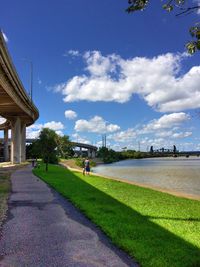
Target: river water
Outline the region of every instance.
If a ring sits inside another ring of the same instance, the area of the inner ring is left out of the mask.
[[[193,157],[185,158],[181,158],[162,158],[136,159],[126,160],[110,164],[102,165],[93,168],[93,172],[103,175],[114,177],[144,185],[161,189],[168,191],[172,191],[190,196],[190,195],[200,199],[200,157]]]

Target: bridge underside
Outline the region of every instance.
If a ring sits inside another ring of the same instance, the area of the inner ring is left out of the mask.
[[[16,116],[16,114],[18,114],[22,113],[21,109],[20,109],[7,93],[2,87],[0,84],[0,112],[2,117],[9,117]]]
[[[0,129],[4,131],[4,161],[10,161],[14,163],[20,163],[24,161],[25,161],[25,148],[26,128],[26,124],[28,119],[26,113],[25,115],[23,111],[14,101],[3,88],[1,84],[0,85],[0,114],[4,119],[5,117],[6,121],[4,124],[0,125]],[[11,129],[11,147],[10,152],[9,154],[8,145],[8,129]],[[2,74],[0,78],[1,79],[2,78]]]
[[[37,119],[39,115],[38,111],[27,94],[19,78],[15,68],[9,55],[2,33],[0,31],[0,116],[6,119],[6,123],[0,124],[0,130],[4,131],[4,161],[10,161],[13,163],[20,163],[25,160],[26,127],[32,124]],[[8,130],[11,129],[11,148],[9,154],[8,147]]]

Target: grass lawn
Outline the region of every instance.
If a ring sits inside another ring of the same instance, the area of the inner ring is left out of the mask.
[[[6,171],[1,168],[0,169],[0,226],[1,226],[7,210],[7,201],[8,195],[10,191],[10,173]]]
[[[142,266],[163,267],[182,267],[186,266],[195,267],[200,266],[200,202],[198,201],[176,197],[168,194],[108,179],[95,176],[84,176],[78,172],[73,172],[59,166],[49,165],[49,173],[46,173],[43,166],[39,169],[34,169],[34,173],[41,178],[68,199],[105,232],[115,244],[127,252],[131,256],[135,258]]]

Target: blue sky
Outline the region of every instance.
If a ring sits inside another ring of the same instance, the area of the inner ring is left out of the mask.
[[[176,18],[173,12],[169,14],[163,11],[161,2],[155,1],[144,11],[129,15],[124,11],[127,6],[127,0],[116,1],[112,0],[89,0],[27,1],[23,0],[15,1],[1,1],[0,26],[7,39],[7,45],[19,75],[25,88],[29,91],[30,85],[30,65],[29,61],[33,61],[33,99],[40,112],[40,117],[27,131],[27,136],[35,138],[42,127],[49,127],[56,130],[60,134],[68,134],[71,140],[101,145],[101,136],[106,133],[108,145],[117,150],[126,147],[137,150],[140,143],[140,149],[146,151],[152,145],[156,148],[164,147],[169,148],[175,144],[179,150],[187,150],[200,149],[200,115],[198,114],[200,105],[200,52],[190,57],[185,52],[184,44],[191,39],[187,30],[195,22],[199,20],[199,14]]]

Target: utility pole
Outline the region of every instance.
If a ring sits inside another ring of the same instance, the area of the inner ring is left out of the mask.
[[[138,141],[138,150],[140,153],[140,141]]]
[[[106,134],[103,134],[102,137],[102,147],[106,147]]]

